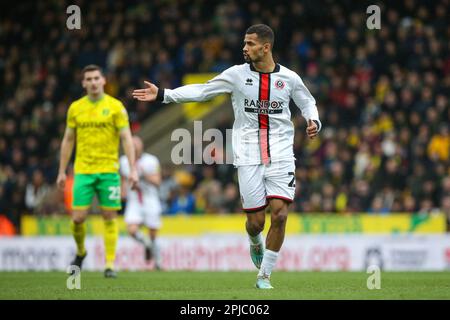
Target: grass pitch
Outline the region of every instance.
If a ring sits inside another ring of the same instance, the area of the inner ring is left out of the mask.
[[[256,272],[131,272],[119,272],[117,279],[105,279],[102,272],[85,272],[81,273],[81,290],[68,290],[66,284],[68,275],[62,272],[0,272],[0,299],[49,299],[53,300],[64,299],[123,299],[203,300],[258,300],[281,299],[285,300],[356,299],[450,299],[450,272],[381,272],[381,289],[367,290],[367,279],[370,275],[363,272],[287,272],[275,271],[272,275],[272,284],[275,290],[258,290],[254,288]]]

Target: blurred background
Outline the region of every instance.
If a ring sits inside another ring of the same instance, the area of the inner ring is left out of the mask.
[[[323,232],[413,232],[423,224],[423,232],[444,233],[450,229],[450,23],[450,4],[449,0],[421,1],[414,0],[386,1],[233,1],[182,0],[176,1],[47,1],[18,3],[12,7],[0,7],[0,234],[14,235],[64,234],[51,219],[70,216],[71,183],[63,194],[55,189],[60,147],[68,105],[83,95],[80,71],[87,64],[98,64],[103,68],[107,81],[106,92],[120,99],[128,109],[132,131],[143,138],[147,151],[159,157],[162,165],[163,181],[160,191],[166,217],[191,215],[198,219],[242,214],[236,171],[232,165],[174,165],[169,158],[174,143],[169,139],[173,130],[182,127],[192,131],[194,120],[202,120],[205,128],[217,128],[223,132],[234,123],[229,97],[199,107],[196,112],[191,106],[140,103],[132,99],[131,91],[149,80],[161,87],[174,88],[198,78],[206,81],[232,65],[243,63],[242,50],[245,31],[251,24],[266,23],[275,31],[274,60],[297,72],[316,99],[324,129],[317,139],[310,141],[305,134],[305,123],[296,106],[291,104],[296,132],[294,147],[296,159],[296,199],[290,208],[299,232],[320,232],[310,226],[315,220]],[[81,30],[68,30],[66,7],[76,3],[81,9]],[[381,8],[381,29],[368,30],[366,8],[373,3]],[[371,217],[393,217],[382,221],[366,225],[364,220]],[[225,142],[224,149],[214,151],[222,155],[230,146]],[[394,216],[404,221],[397,225]]]

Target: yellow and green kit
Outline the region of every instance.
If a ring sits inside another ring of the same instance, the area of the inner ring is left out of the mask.
[[[97,194],[101,209],[109,210],[117,210],[121,209],[120,196],[119,155],[120,130],[129,126],[128,115],[126,109],[120,101],[108,95],[104,94],[99,100],[93,101],[87,96],[82,97],[71,104],[68,111],[67,122],[68,127],[76,130],[76,152],[75,157],[73,199],[73,209],[78,210],[87,209],[91,204],[94,194]]]

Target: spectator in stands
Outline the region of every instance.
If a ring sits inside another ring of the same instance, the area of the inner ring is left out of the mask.
[[[430,141],[428,145],[428,155],[432,161],[442,161],[447,163],[450,159],[449,154],[450,156],[450,136],[448,126],[447,124],[442,124],[439,129],[439,132],[432,136]]]
[[[450,196],[446,196],[442,198],[441,202],[440,206],[441,205],[442,212],[444,213],[446,217],[447,227],[447,231],[450,231]]]
[[[204,213],[210,213],[219,212],[223,202],[224,202],[222,191],[222,187],[220,181],[215,178],[216,175],[214,166],[209,165],[205,165],[202,169],[202,176],[200,182],[197,186],[195,192],[195,196],[197,203],[197,211]]]
[[[169,167],[164,166],[161,168],[161,172],[162,180],[159,189],[162,208],[162,213],[167,213],[170,205],[175,195],[176,189],[178,188],[178,184],[173,175],[172,169],[171,171]]]
[[[87,64],[96,63],[104,67],[108,82],[107,91],[118,97],[128,109],[132,128],[138,131],[144,120],[160,110],[160,104],[148,108],[134,101],[128,93],[146,78],[164,87],[178,87],[186,73],[222,71],[230,65],[241,63],[241,37],[248,25],[263,22],[278,30],[275,42],[276,60],[298,72],[316,99],[324,126],[323,134],[312,142],[304,136],[305,124],[294,118],[296,133],[294,145],[297,168],[297,197],[290,210],[301,212],[331,211],[346,212],[362,212],[382,208],[389,212],[401,209],[406,212],[429,211],[434,208],[447,209],[448,186],[446,176],[450,175],[449,100],[450,85],[449,8],[445,0],[434,2],[414,2],[403,0],[386,4],[382,29],[368,33],[365,24],[366,12],[348,2],[333,2],[323,11],[320,2],[268,1],[275,10],[268,10],[256,0],[241,3],[198,0],[194,6],[188,1],[135,2],[98,0],[80,2],[83,14],[81,30],[62,30],[58,12],[65,12],[68,2],[42,2],[5,8],[0,35],[0,170],[0,183],[5,213],[19,228],[20,215],[31,211],[25,204],[26,185],[30,184],[32,172],[40,169],[46,181],[56,181],[58,140],[62,136],[68,102],[81,95],[78,71]],[[218,165],[215,178],[221,182],[212,191],[222,195],[208,210],[227,211],[223,207],[240,209],[239,199],[235,207],[237,186],[231,165]],[[168,172],[163,181],[161,195],[169,208],[173,201],[172,192],[178,183]],[[218,124],[222,129],[233,126],[230,120]],[[292,116],[297,117],[298,108],[293,108]],[[391,191],[383,193],[384,187],[390,187]],[[202,187],[202,180],[194,185]],[[142,38],[150,41],[135,41]]]
[[[175,190],[174,189],[174,194],[166,213],[171,215],[176,214],[184,213],[185,214],[191,214],[196,213],[196,199],[192,191],[192,187],[194,186],[195,180],[194,176],[190,173],[186,171],[177,171],[174,175],[177,182],[177,186]]]
[[[26,189],[25,199],[25,203],[28,209],[32,212],[37,208],[42,205],[42,202],[46,196],[49,191],[49,187],[45,181],[43,174],[41,170],[38,169],[33,172],[32,177],[32,181],[27,184]]]
[[[223,201],[221,208],[221,212],[224,213],[234,213],[241,212],[242,210],[240,197],[238,187],[233,183],[229,183],[225,186],[224,190],[224,194]]]
[[[176,214],[184,213],[185,214],[191,214],[195,213],[196,208],[195,203],[195,198],[189,187],[185,185],[180,185],[177,189],[173,200],[172,201],[167,213],[171,215]]]

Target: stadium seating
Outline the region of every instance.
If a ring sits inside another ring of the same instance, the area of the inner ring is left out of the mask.
[[[134,101],[129,93],[148,79],[163,87],[173,88],[180,85],[183,75],[190,73],[219,72],[234,64],[242,63],[242,38],[247,26],[261,22],[269,24],[275,31],[275,60],[299,73],[317,101],[324,128],[318,139],[311,141],[305,136],[305,125],[294,105],[296,132],[294,150],[297,161],[297,197],[290,209],[295,212],[375,213],[444,211],[450,219],[450,95],[450,28],[448,24],[449,8],[444,0],[432,2],[397,1],[384,12],[380,31],[366,29],[366,4],[363,0],[358,6],[352,1],[327,2],[328,10],[321,10],[321,2],[269,1],[263,6],[256,0],[237,6],[235,1],[219,2],[206,0],[169,2],[165,1],[79,1],[85,12],[96,12],[83,16],[81,30],[64,30],[66,1],[41,2],[9,8],[0,23],[0,179],[0,212],[20,230],[20,216],[25,213],[46,214],[64,213],[62,206],[39,206],[39,200],[46,196],[35,197],[27,203],[26,193],[50,190],[56,179],[60,143],[65,126],[65,116],[69,103],[83,94],[80,84],[80,70],[85,65],[95,63],[103,67],[108,81],[107,92],[121,99],[128,109],[133,130],[138,133],[145,121],[161,109],[161,104],[150,105]],[[193,176],[188,188],[195,200],[195,213],[225,213],[240,212],[240,201],[234,168],[230,165],[207,166],[165,167],[162,194],[167,213],[177,199],[180,186],[187,188],[173,173],[181,168]],[[62,197],[56,194],[47,194],[49,204]],[[230,119],[220,124],[222,130],[233,125]],[[32,177],[43,175],[43,181]]]

